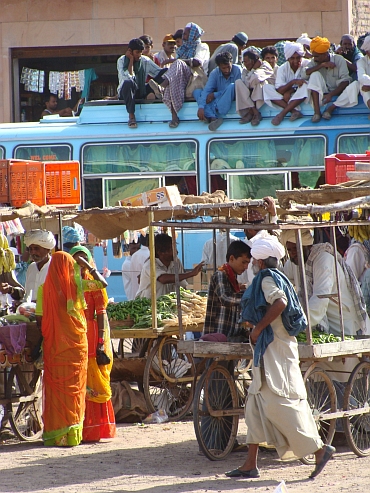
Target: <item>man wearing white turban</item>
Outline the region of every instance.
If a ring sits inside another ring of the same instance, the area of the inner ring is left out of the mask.
[[[296,42],[302,44],[305,51],[305,58],[309,59],[312,58],[312,55],[310,51],[310,44],[312,40],[313,39],[309,38],[307,33],[302,33],[300,37],[296,40]]]
[[[282,109],[282,111],[272,119],[272,124],[276,126],[280,124],[285,116],[290,112],[291,114],[290,121],[294,121],[302,117],[299,106],[308,96],[307,85],[302,76],[302,70],[310,61],[304,58],[305,52],[302,44],[294,42],[287,41],[284,46],[284,53],[287,61],[278,68],[275,86],[269,85],[263,85],[264,101],[270,106],[277,109]]]
[[[248,397],[245,408],[245,418],[248,429],[247,435],[248,453],[246,461],[241,467],[226,473],[227,477],[237,477],[254,478],[261,476],[257,467],[257,459],[259,443],[267,443],[275,447],[281,460],[295,460],[315,453],[316,459],[316,466],[310,477],[314,478],[320,473],[336,450],[329,445],[324,445],[320,437],[307,400],[307,395],[299,364],[298,344],[295,336],[307,327],[307,320],[292,286],[288,279],[277,269],[278,261],[284,254],[284,248],[275,237],[259,239],[252,246],[253,265],[256,275],[251,286],[243,295],[241,305],[242,312],[241,318],[251,329],[250,340],[254,347],[253,366],[253,379],[248,391]]]
[[[370,35],[365,37],[363,44],[360,48],[365,52],[365,56],[361,58],[357,61],[357,73],[358,81],[360,85],[360,92],[367,107],[370,109]]]
[[[38,288],[44,283],[50,265],[51,257],[51,250],[55,247],[56,243],[53,233],[49,231],[37,229],[38,230],[32,230],[26,233],[24,239],[24,243],[28,248],[31,260],[33,261],[28,268],[26,276],[26,281],[25,288],[27,297],[31,296],[31,301],[36,301]]]

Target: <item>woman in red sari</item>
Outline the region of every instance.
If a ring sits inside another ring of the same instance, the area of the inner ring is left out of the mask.
[[[116,432],[115,417],[111,399],[110,374],[113,361],[109,332],[109,328],[106,315],[107,295],[105,289],[98,291],[88,291],[84,293],[87,306],[85,313],[87,324],[88,358],[87,384],[85,418],[83,428],[83,442],[99,441],[104,438],[113,438]],[[89,264],[92,268],[92,256],[88,249],[79,245],[71,248],[70,253],[73,257],[78,256],[82,256]],[[106,365],[98,365],[96,358],[97,351],[103,351],[110,359],[110,363]],[[88,279],[89,275],[86,267],[81,267],[82,279]]]
[[[103,289],[107,284],[100,274],[90,267],[87,261],[80,256],[76,256],[75,260],[68,254],[64,252],[58,252],[53,255],[45,282],[39,289],[37,300],[36,315],[41,316],[41,327],[43,338],[44,377],[43,382],[43,414],[44,430],[43,437],[45,445],[54,446],[73,446],[81,443],[84,418],[87,374],[88,347],[86,333],[87,328],[84,310],[86,306],[84,296],[84,291],[94,291]],[[93,279],[87,280],[81,280],[81,267],[89,269]]]

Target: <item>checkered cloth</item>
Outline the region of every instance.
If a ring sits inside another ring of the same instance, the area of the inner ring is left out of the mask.
[[[177,60],[171,64],[171,65],[167,72],[162,76],[169,80],[169,85],[165,89],[163,97],[163,101],[170,110],[171,112],[171,105],[176,113],[178,113],[184,102],[186,87],[192,74],[190,67],[182,60]]]

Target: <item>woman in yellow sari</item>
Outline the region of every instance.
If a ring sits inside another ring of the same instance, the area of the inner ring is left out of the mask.
[[[106,307],[109,300],[105,289],[97,291],[84,292],[87,306],[85,312],[87,324],[88,354],[87,387],[85,416],[83,430],[83,441],[88,442],[115,437],[116,428],[114,411],[111,399],[110,374],[113,363],[113,357],[110,339],[110,329],[106,314]],[[89,264],[91,269],[93,262],[90,251],[83,246],[78,245],[69,250],[72,257],[82,256]],[[110,362],[106,364],[98,364],[97,357],[98,352],[103,352],[109,357]],[[82,279],[88,279],[90,275],[86,267],[81,267]]]
[[[43,380],[43,400],[44,444],[50,446],[71,446],[78,445],[82,439],[83,422],[84,418],[87,375],[88,348],[86,332],[87,328],[84,310],[86,306],[84,298],[84,291],[102,290],[107,284],[103,277],[80,256],[76,256],[75,260],[68,254],[64,252],[58,252],[53,255],[47,276],[44,285],[40,287],[38,295],[36,314],[42,317],[41,327],[43,338],[44,375]],[[94,280],[81,280],[81,267],[88,268]]]

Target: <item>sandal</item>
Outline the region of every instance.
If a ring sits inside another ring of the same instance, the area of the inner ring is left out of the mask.
[[[242,117],[239,121],[240,124],[246,124],[250,122],[251,122],[251,121],[253,117],[254,116],[250,113],[249,113],[244,117]]]
[[[170,124],[169,122],[169,127],[172,128],[177,128],[179,124],[179,120],[171,120]]]
[[[251,125],[254,126],[260,125],[258,124],[260,123],[262,119],[262,116],[259,112],[257,116],[256,114],[251,121]]]
[[[293,110],[289,119],[289,121],[293,122],[299,119],[303,118],[303,114],[299,111],[295,110]]]
[[[284,118],[283,116],[280,116],[280,114],[276,115],[271,121],[271,123],[275,126],[276,126],[280,125]]]
[[[128,127],[131,128],[137,128],[138,125],[137,124],[136,119],[129,119],[128,122]]]

